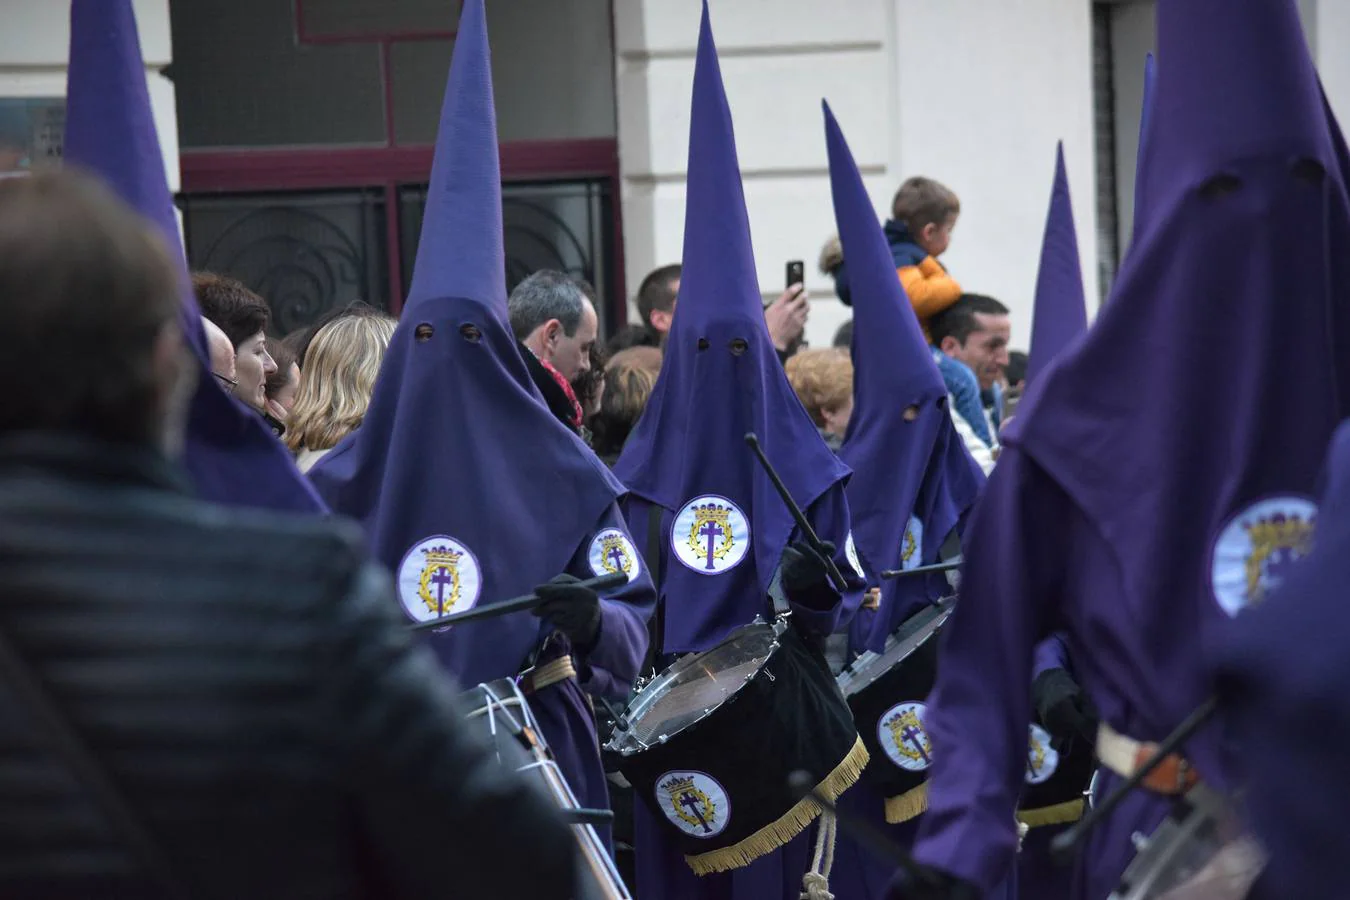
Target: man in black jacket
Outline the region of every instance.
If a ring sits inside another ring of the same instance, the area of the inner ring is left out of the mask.
[[[192,498],[172,462],[192,381],[179,324],[179,276],[165,249],[134,214],[97,185],[71,173],[0,181],[0,317],[5,323],[0,379],[12,387],[0,411],[0,897],[213,897],[226,898],[571,897],[574,845],[548,800],[499,766],[494,754],[467,729],[443,670],[401,625],[387,574],[367,561],[356,532],[340,522],[220,509]]]

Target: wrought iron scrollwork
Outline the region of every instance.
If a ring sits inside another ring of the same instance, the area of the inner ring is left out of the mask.
[[[208,248],[197,267],[238,278],[266,300],[273,311],[272,331],[281,335],[304,326],[334,308],[362,298],[367,284],[366,251],[334,222],[315,212],[294,206],[270,205],[253,209],[229,225]]]

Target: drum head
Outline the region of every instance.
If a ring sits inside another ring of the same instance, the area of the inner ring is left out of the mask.
[[[937,634],[950,616],[954,606],[954,599],[948,599],[941,604],[914,614],[887,641],[882,653],[864,653],[838,676],[838,683],[845,696],[850,698],[870,687]]]
[[[616,733],[608,748],[624,754],[630,754],[675,735],[702,719],[733,696],[757,674],[778,646],[778,629],[761,621],[738,629],[711,650],[685,657],[648,685],[634,700],[626,714],[630,726],[626,731]]]

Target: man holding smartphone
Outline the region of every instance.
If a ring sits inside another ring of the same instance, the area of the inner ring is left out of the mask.
[[[784,362],[805,345],[803,338],[805,325],[810,311],[810,301],[804,285],[804,261],[789,261],[786,266],[786,290],[778,298],[767,305],[765,310],[766,324],[780,359]]]
[[[804,286],[804,262],[792,261],[787,264],[786,290],[777,298],[765,305],[766,324],[780,359],[784,362],[805,345],[803,339],[804,329],[810,310],[810,301]],[[655,341],[663,344],[672,322],[682,271],[680,264],[672,264],[658,268],[647,275],[638,291],[637,306],[646,326],[655,336]]]

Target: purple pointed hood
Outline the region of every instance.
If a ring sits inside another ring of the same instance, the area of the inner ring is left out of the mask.
[[[985,477],[955,432],[947,405],[948,393],[896,274],[893,259],[851,152],[828,104],[824,104],[825,129],[836,222],[851,281],[855,325],[851,349],[854,366],[854,407],[840,455],[853,471],[847,490],[856,545],[871,572],[914,567],[935,561],[944,538],[961,523],[974,502]],[[858,615],[853,626],[853,645],[858,649],[882,650],[886,637],[919,608],[942,595],[947,582],[942,576],[881,580],[881,603],[875,615]]]
[[[385,357],[364,424],[310,470],[311,479],[332,507],[364,524],[375,555],[395,571],[403,607],[411,618],[425,620],[524,593],[562,571],[622,489],[588,448],[549,413],[531,380],[508,323],[498,151],[484,0],[465,0],[445,94],[412,288]],[[434,634],[432,644],[452,671],[470,683],[514,673],[537,640],[541,622],[527,612]]]
[[[295,467],[290,454],[270,432],[260,417],[223,393],[206,364],[207,353],[199,310],[189,287],[182,245],[151,110],[145,70],[131,0],[72,0],[71,34],[64,161],[96,174],[125,201],[153,223],[183,267],[183,325],[200,365],[198,383],[190,408],[183,463],[200,497],[224,504],[303,512],[322,512],[323,506]]]
[[[1087,329],[1086,303],[1080,259],[1063,151],[1062,141],[1057,150],[1054,181],[1043,241],[1034,299],[1034,314],[1027,373],[1028,383],[1035,382],[1057,356]]]
[[[1129,600],[1131,629],[1111,636],[1109,654],[1136,668],[1175,672],[1168,689],[1139,710],[1142,731],[1163,733],[1195,707],[1208,691],[1198,661],[1241,609],[1260,602],[1302,551],[1316,513],[1313,492],[1323,453],[1338,422],[1350,413],[1350,248],[1345,243],[1350,214],[1332,134],[1293,0],[1161,0],[1158,12],[1160,68],[1148,139],[1147,222],[1092,330],[1057,362],[1004,434],[1005,442],[1033,460],[1064,491],[1119,563],[1100,577],[1119,582]],[[1195,744],[1196,766],[1221,783],[1225,768],[1215,740]]]
[[[763,596],[794,527],[790,514],[744,443],[744,434],[753,431],[799,505],[805,508],[843,482],[849,472],[827,448],[788,383],[765,324],[731,119],[705,2],[695,65],[691,118],[682,278],[661,374],[645,409],[614,471],[633,493],[673,512],[698,497],[715,496],[731,502],[750,521],[752,558],[714,579],[680,566],[671,566],[662,590],[669,596],[679,596],[682,605],[667,607],[666,631],[670,645],[698,645],[700,637],[746,623],[763,610]]]

